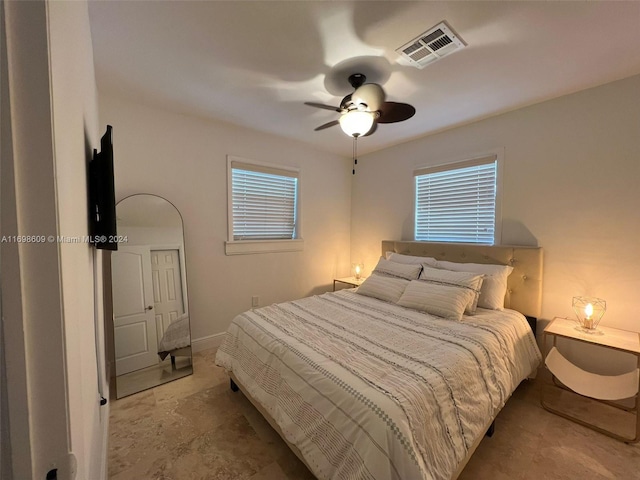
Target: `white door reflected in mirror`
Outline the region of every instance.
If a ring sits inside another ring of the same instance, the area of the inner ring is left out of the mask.
[[[112,265],[112,285],[114,313],[114,332],[116,371],[117,377],[144,368],[158,364],[157,346],[158,344],[156,322],[153,311],[147,307],[153,298],[152,292],[150,252],[149,247],[142,247],[120,246],[119,250],[112,253],[111,259]]]

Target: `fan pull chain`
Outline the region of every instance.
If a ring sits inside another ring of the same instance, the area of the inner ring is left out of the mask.
[[[355,167],[357,164],[358,163],[357,158],[357,140],[358,136],[354,136],[353,149],[353,155],[352,153],[353,159],[353,167],[352,174],[355,175]]]

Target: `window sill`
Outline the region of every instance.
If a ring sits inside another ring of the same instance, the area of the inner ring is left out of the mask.
[[[226,255],[237,255],[249,254],[272,253],[283,252],[302,251],[304,248],[304,241],[301,239],[297,239],[293,240],[257,240],[229,241],[225,242],[225,251]]]

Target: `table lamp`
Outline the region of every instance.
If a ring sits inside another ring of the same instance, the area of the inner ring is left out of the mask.
[[[602,299],[594,297],[576,296],[572,300],[572,306],[576,316],[579,329],[587,333],[594,333],[598,332],[597,327],[606,310],[606,301]]]

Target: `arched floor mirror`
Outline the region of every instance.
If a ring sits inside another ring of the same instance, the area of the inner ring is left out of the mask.
[[[122,199],[116,206],[118,236],[127,238],[111,256],[111,268],[114,326],[113,332],[115,356],[116,384],[116,397],[120,398],[193,374],[183,227],[182,217],[174,205],[162,197],[149,194],[137,194]]]

